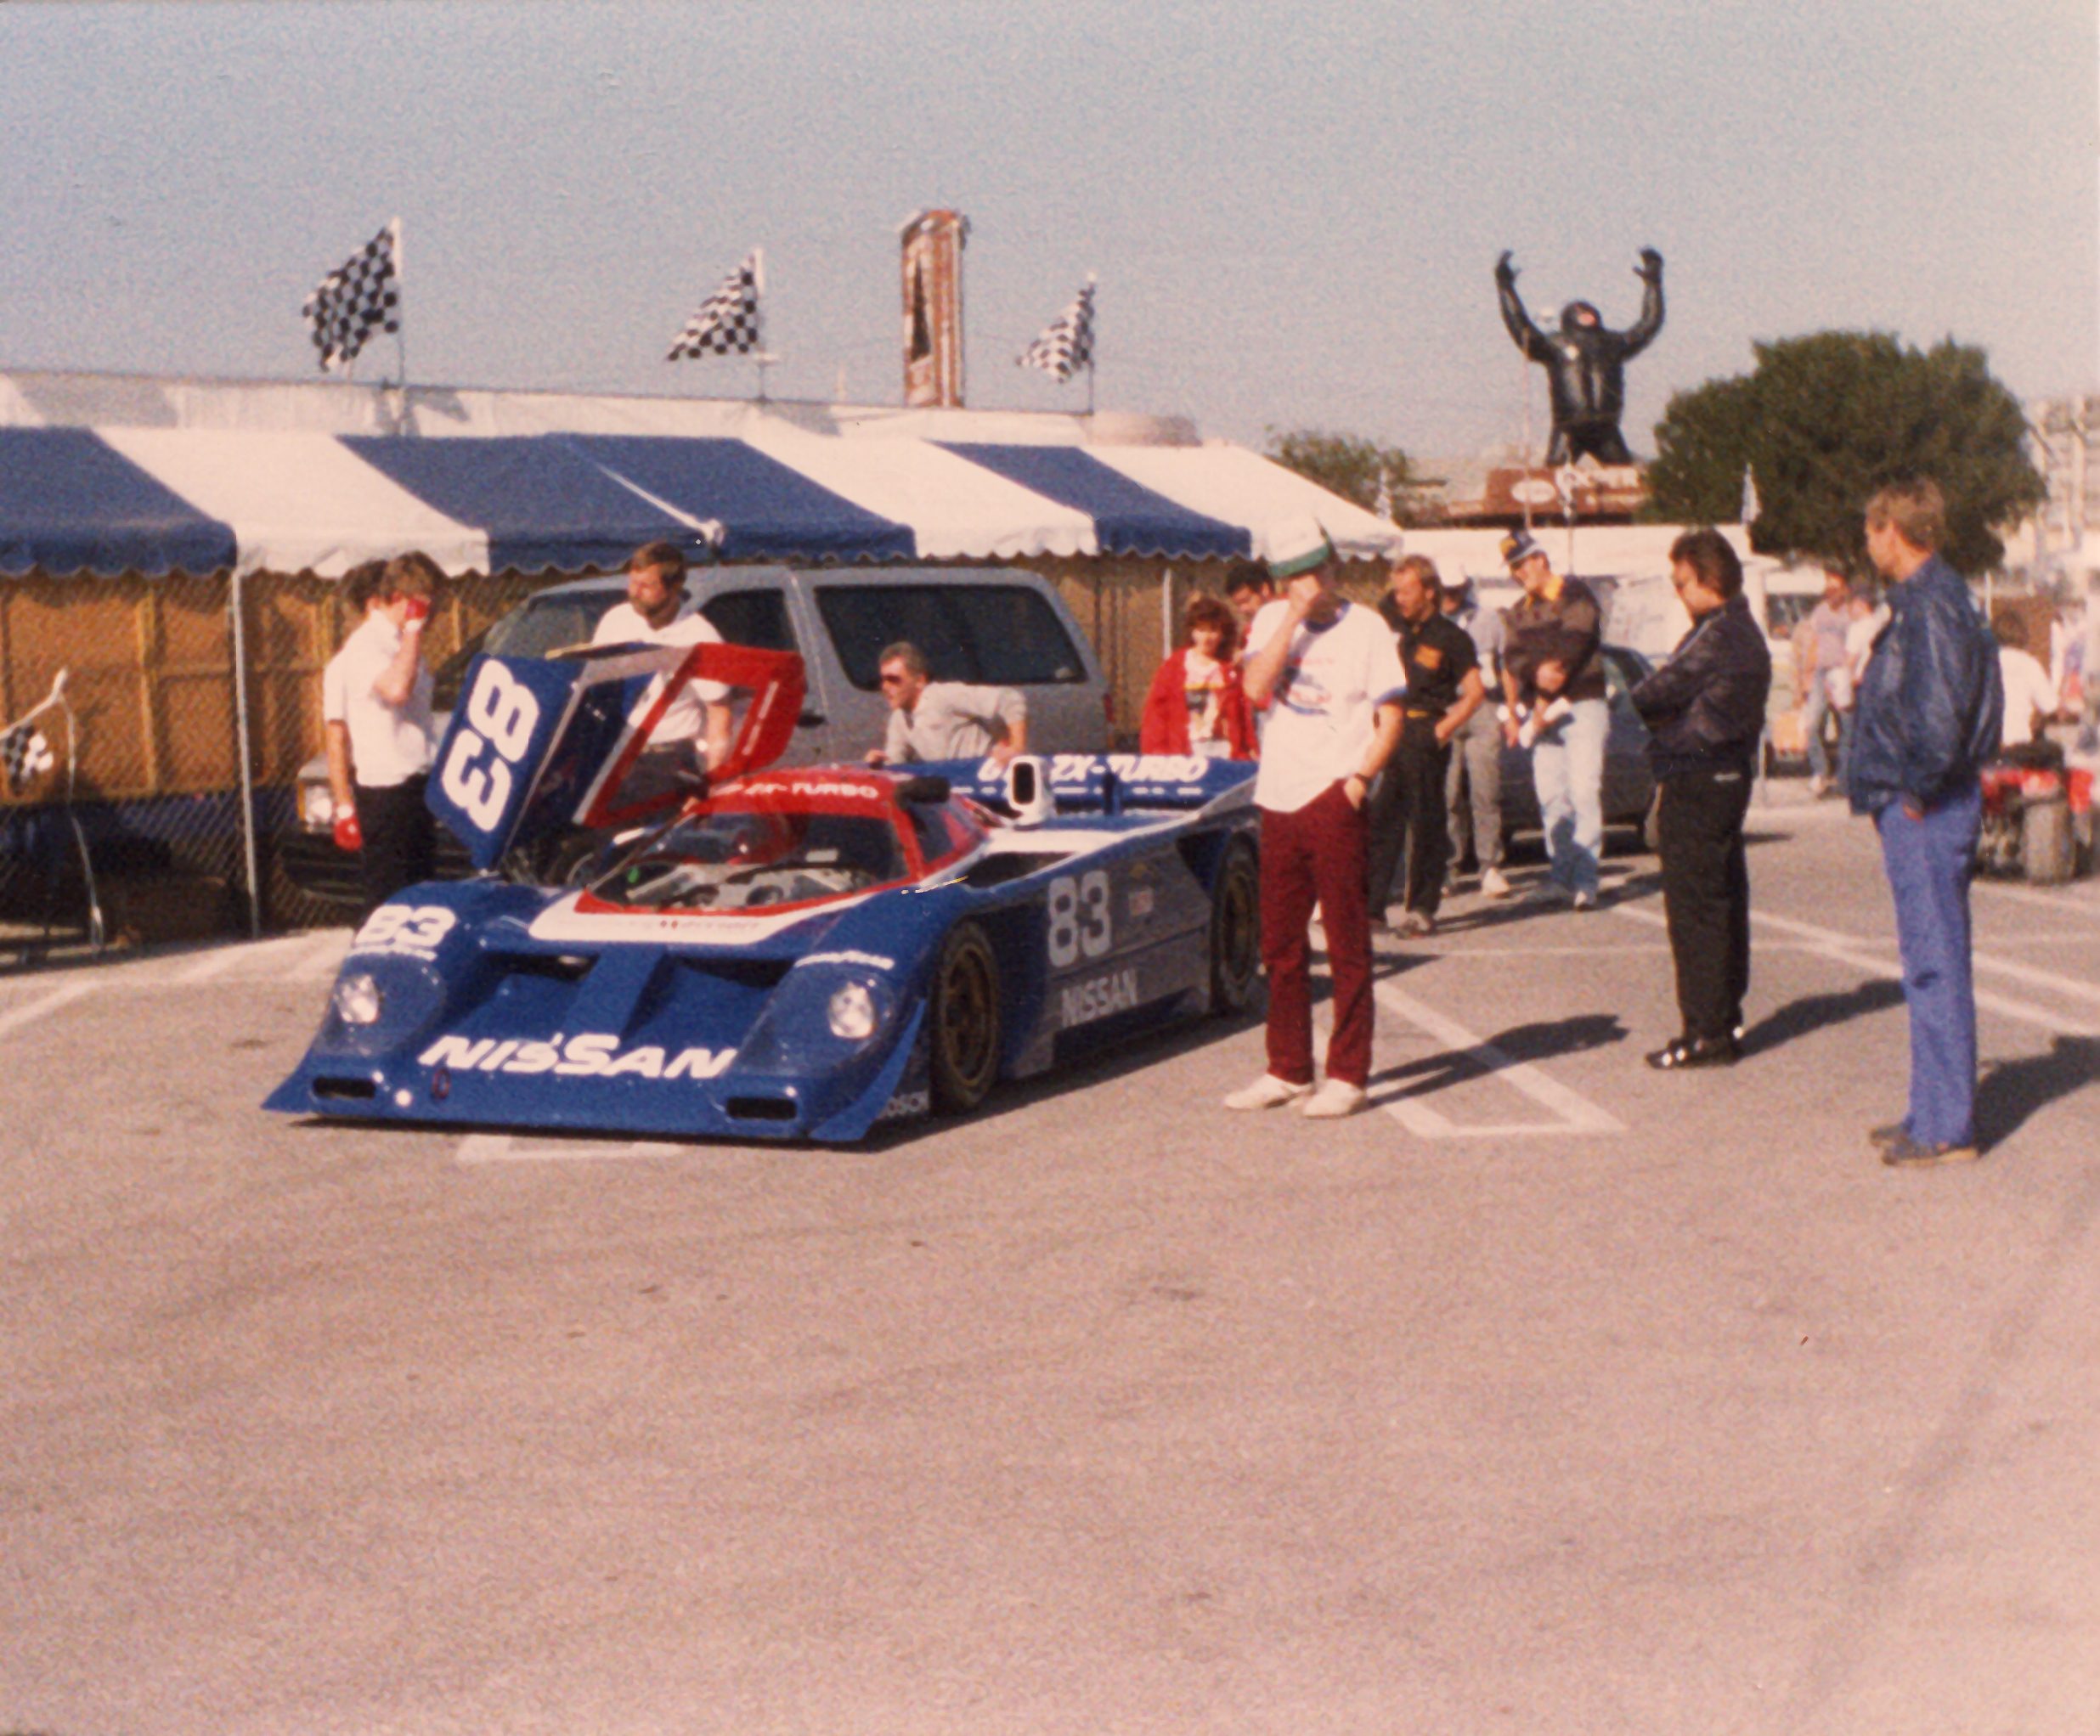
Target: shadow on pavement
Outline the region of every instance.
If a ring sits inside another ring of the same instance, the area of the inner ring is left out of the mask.
[[[1904,996],[1900,983],[1876,977],[1845,991],[1800,997],[1770,1012],[1747,1030],[1742,1045],[1746,1053],[1758,1052],[1826,1027],[1902,1005]]]
[[[1511,1064],[1546,1061],[1625,1041],[1629,1034],[1615,1014],[1598,1013],[1517,1026],[1482,1040],[1481,1049],[1444,1051],[1374,1074],[1369,1082],[1373,1101],[1380,1103],[1426,1094],[1465,1079],[1482,1078]],[[1497,1051],[1491,1058],[1481,1051],[1488,1049]]]
[[[1975,1108],[1975,1123],[1979,1142],[1987,1147],[1997,1145],[2012,1136],[2034,1114],[2057,1100],[2100,1080],[2100,1040],[2057,1035],[2049,1053],[1996,1063],[1979,1080]]]

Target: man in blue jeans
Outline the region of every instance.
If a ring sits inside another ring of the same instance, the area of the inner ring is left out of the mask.
[[[1549,857],[1549,875],[1535,895],[1567,901],[1578,911],[1595,905],[1604,830],[1601,786],[1609,716],[1604,662],[1600,653],[1601,612],[1595,595],[1578,579],[1555,575],[1544,549],[1527,533],[1519,530],[1503,538],[1503,556],[1525,595],[1506,612],[1502,674],[1509,714],[1504,728],[1510,746],[1528,747]]]
[[[1843,769],[1853,811],[1874,817],[1895,905],[1911,1048],[1908,1109],[1903,1119],[1871,1132],[1886,1164],[1911,1168],[1974,1159],[1979,1154],[1973,1123],[1977,1051],[1968,891],[1980,822],[1979,769],[1997,752],[2004,697],[1995,645],[1963,580],[1937,554],[1945,536],[1945,500],[1936,483],[1924,479],[1883,488],[1866,505],[1866,552],[1888,581],[1892,618],[1876,644],[1859,691],[1851,752]]]

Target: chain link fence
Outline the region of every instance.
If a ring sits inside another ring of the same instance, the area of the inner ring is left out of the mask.
[[[285,873],[286,854],[299,848],[301,770],[322,753],[321,683],[325,666],[354,625],[336,583],[310,576],[220,573],[203,578],[0,578],[0,731],[20,724],[0,777],[0,968],[65,947],[120,946],[342,922],[347,907],[300,892]],[[1094,645],[1109,685],[1116,739],[1132,745],[1146,690],[1163,651],[1177,640],[1188,595],[1217,587],[1222,570],[1137,560],[1066,560],[1025,563],[1053,581]],[[434,670],[470,654],[490,624],[533,591],[572,574],[504,574],[455,578],[442,591],[425,642]],[[1344,589],[1360,598],[1375,595],[1380,569],[1365,563],[1348,572]]]

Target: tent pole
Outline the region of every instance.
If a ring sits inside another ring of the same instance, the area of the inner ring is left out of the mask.
[[[230,600],[242,825],[250,938],[260,938],[261,929],[250,709],[242,574],[237,566],[232,573]]]

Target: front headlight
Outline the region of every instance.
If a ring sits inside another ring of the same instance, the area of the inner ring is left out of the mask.
[[[833,1035],[844,1040],[863,1041],[874,1034],[879,1023],[879,1012],[874,994],[868,986],[857,981],[842,984],[830,996],[827,1009],[828,1026]]]
[[[335,817],[332,793],[328,785],[322,782],[310,782],[302,785],[299,793],[301,817],[303,826],[311,830],[325,830],[332,827]]]
[[[345,1025],[368,1026],[378,1022],[384,1006],[384,997],[375,978],[366,972],[346,975],[337,982],[332,998],[335,1012]]]

